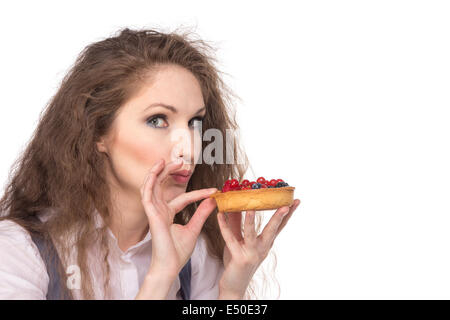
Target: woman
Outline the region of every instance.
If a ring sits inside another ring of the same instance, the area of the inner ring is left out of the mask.
[[[180,143],[180,130],[189,142],[201,140],[200,125],[204,129],[214,128],[225,134],[226,129],[237,129],[236,123],[228,113],[226,101],[230,96],[219,76],[207,44],[199,40],[189,40],[187,35],[167,34],[152,30],[135,31],[124,28],[119,35],[90,45],[83,51],[50,102],[26,150],[18,162],[0,203],[0,254],[3,260],[0,266],[0,298],[48,299],[56,278],[61,288],[67,283],[69,295],[64,298],[86,299],[243,299],[249,292],[252,276],[269,251],[274,240],[299,204],[298,198],[292,206],[279,208],[258,237],[255,228],[255,214],[251,211],[245,213],[244,234],[241,233],[241,213],[230,213],[228,219],[215,208],[215,201],[208,197],[229,178],[241,180],[248,166],[246,157],[235,141],[232,146],[235,150],[233,164],[197,163],[206,143],[195,149],[195,143]],[[49,264],[46,251],[41,250],[41,243],[53,244],[56,250],[53,258],[61,263]],[[43,239],[42,243],[36,240],[37,235]]]

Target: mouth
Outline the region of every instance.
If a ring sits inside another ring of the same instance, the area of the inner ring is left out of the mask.
[[[172,179],[177,183],[180,184],[187,184],[189,181],[191,177],[191,174],[187,175],[175,174],[171,174]]]

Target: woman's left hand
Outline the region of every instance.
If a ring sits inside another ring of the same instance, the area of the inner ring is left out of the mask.
[[[293,203],[290,207],[286,206],[277,209],[259,236],[256,234],[255,225],[255,211],[246,211],[243,234],[241,230],[241,224],[242,212],[237,212],[229,213],[226,220],[224,213],[218,212],[218,221],[221,232],[226,244],[223,257],[225,269],[219,284],[219,299],[242,299],[249,284],[251,279],[261,263],[267,256],[273,245],[274,240],[286,224],[300,203],[300,199],[295,199]]]

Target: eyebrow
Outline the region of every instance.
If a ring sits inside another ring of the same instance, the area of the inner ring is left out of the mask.
[[[177,113],[179,111],[176,108],[170,105],[168,105],[164,103],[156,102],[158,103],[154,103],[144,109],[144,111],[145,111],[151,108],[156,107],[158,106],[163,107],[173,112],[173,113]],[[205,111],[206,107],[202,107],[202,108],[198,110],[195,114],[195,115],[201,113],[204,109]]]

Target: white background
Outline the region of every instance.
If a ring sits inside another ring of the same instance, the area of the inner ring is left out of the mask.
[[[221,70],[227,74],[224,79],[242,100],[237,105],[243,143],[250,159],[255,176],[280,177],[296,187],[295,196],[301,199],[301,205],[275,243],[278,264],[276,274],[281,287],[281,299],[450,299],[450,201],[450,126],[450,7],[448,1],[188,1],[15,1],[2,4],[0,24],[0,82],[2,94],[0,121],[1,146],[0,179],[4,185],[11,164],[25,146],[36,125],[39,114],[59,86],[59,82],[84,46],[112,35],[121,27],[153,27],[168,31],[180,26],[193,27],[198,35],[216,47]]]

